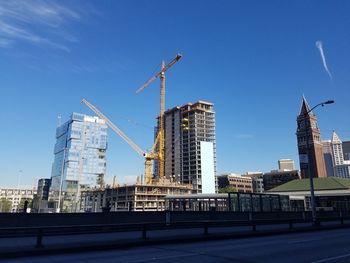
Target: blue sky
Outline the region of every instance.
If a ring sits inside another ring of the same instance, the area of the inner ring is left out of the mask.
[[[187,1],[183,0],[173,1],[24,1],[0,1],[0,75],[1,129],[0,174],[1,186],[17,186],[19,170],[23,170],[20,185],[31,186],[37,178],[50,177],[57,120],[59,113],[65,121],[73,111],[91,114],[90,110],[79,101],[84,97],[97,106],[145,150],[152,146],[153,127],[159,108],[159,81],[155,82],[143,92],[136,95],[134,91],[155,72],[162,58],[169,62],[179,51],[184,57],[167,73],[166,108],[197,100],[209,100],[215,104],[217,128],[217,173],[228,172],[267,171],[277,168],[277,160],[281,158],[292,158],[298,163],[295,132],[297,115],[303,93],[312,105],[327,99],[334,99],[337,103],[316,110],[323,139],[329,139],[334,129],[344,141],[350,139],[349,115],[350,51],[350,1],[344,1]],[[130,182],[143,172],[143,159],[110,130],[109,134],[108,169],[107,182],[116,174],[118,182]],[[318,40],[322,41],[327,64],[333,78],[329,77],[322,63],[320,53],[315,44]]]

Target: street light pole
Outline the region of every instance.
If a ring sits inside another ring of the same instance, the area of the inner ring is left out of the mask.
[[[323,106],[329,104],[333,104],[335,100],[329,100],[324,102],[323,102],[316,105],[304,113],[304,122],[306,145],[307,160],[308,172],[310,183],[310,203],[312,211],[312,220],[314,225],[318,225],[316,211],[315,195],[314,190],[313,173],[312,164],[313,160],[309,160],[312,159],[308,157],[311,157],[309,149],[310,144],[309,143],[309,135],[306,118],[310,112],[319,106]],[[311,126],[311,121],[310,123],[310,128]]]

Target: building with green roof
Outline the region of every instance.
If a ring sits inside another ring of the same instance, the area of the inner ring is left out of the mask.
[[[325,178],[314,178],[314,182],[315,196],[316,206],[318,210],[346,210],[350,211],[350,179],[344,179],[332,177],[327,177]],[[310,198],[310,179],[303,179],[299,180],[297,179],[276,187],[267,192],[277,194],[284,195],[288,195],[290,199],[292,209],[296,210],[305,209],[309,210]]]

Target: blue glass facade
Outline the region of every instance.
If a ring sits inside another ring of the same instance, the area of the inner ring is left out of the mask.
[[[50,189],[58,192],[62,183],[62,191],[67,192],[76,193],[81,190],[100,186],[106,173],[106,158],[105,158],[107,147],[107,126],[102,119],[77,113],[73,113],[68,121],[57,128],[56,133],[56,143],[54,149],[54,160],[51,177],[52,181]]]

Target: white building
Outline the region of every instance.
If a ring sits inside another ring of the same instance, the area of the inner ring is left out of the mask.
[[[36,194],[36,190],[30,189],[7,188],[3,188],[1,189],[0,190],[0,200],[8,200],[11,204],[10,212],[19,212],[18,205],[21,203],[22,199],[28,200],[29,201],[33,200],[34,194]],[[4,207],[1,207],[0,208],[0,212],[4,212]],[[1,206],[3,206],[3,202],[1,201],[0,207]]]
[[[335,132],[333,132],[331,145],[332,145],[333,160],[334,172],[334,176],[342,178],[350,178],[350,161],[346,160],[344,160],[344,156],[343,151],[342,142],[338,136]]]
[[[264,188],[263,173],[261,172],[246,172],[243,176],[252,178],[253,190],[254,193],[262,193],[264,192]]]
[[[216,156],[215,121],[215,114],[212,102],[198,101],[194,103],[188,103],[182,106],[175,107],[165,112],[165,176],[168,178],[173,178],[177,181],[185,184],[189,183],[193,185],[194,193],[215,193]]]
[[[279,170],[284,171],[290,171],[295,170],[294,160],[290,159],[280,159],[279,161],[278,159]]]
[[[342,142],[339,137],[335,132],[333,132],[331,141],[323,141],[324,156],[326,165],[327,172],[330,170],[332,170],[332,174],[330,171],[327,176],[333,176],[341,178],[350,178],[350,160],[346,160],[344,157],[343,148]],[[330,167],[332,166],[332,169]]]

